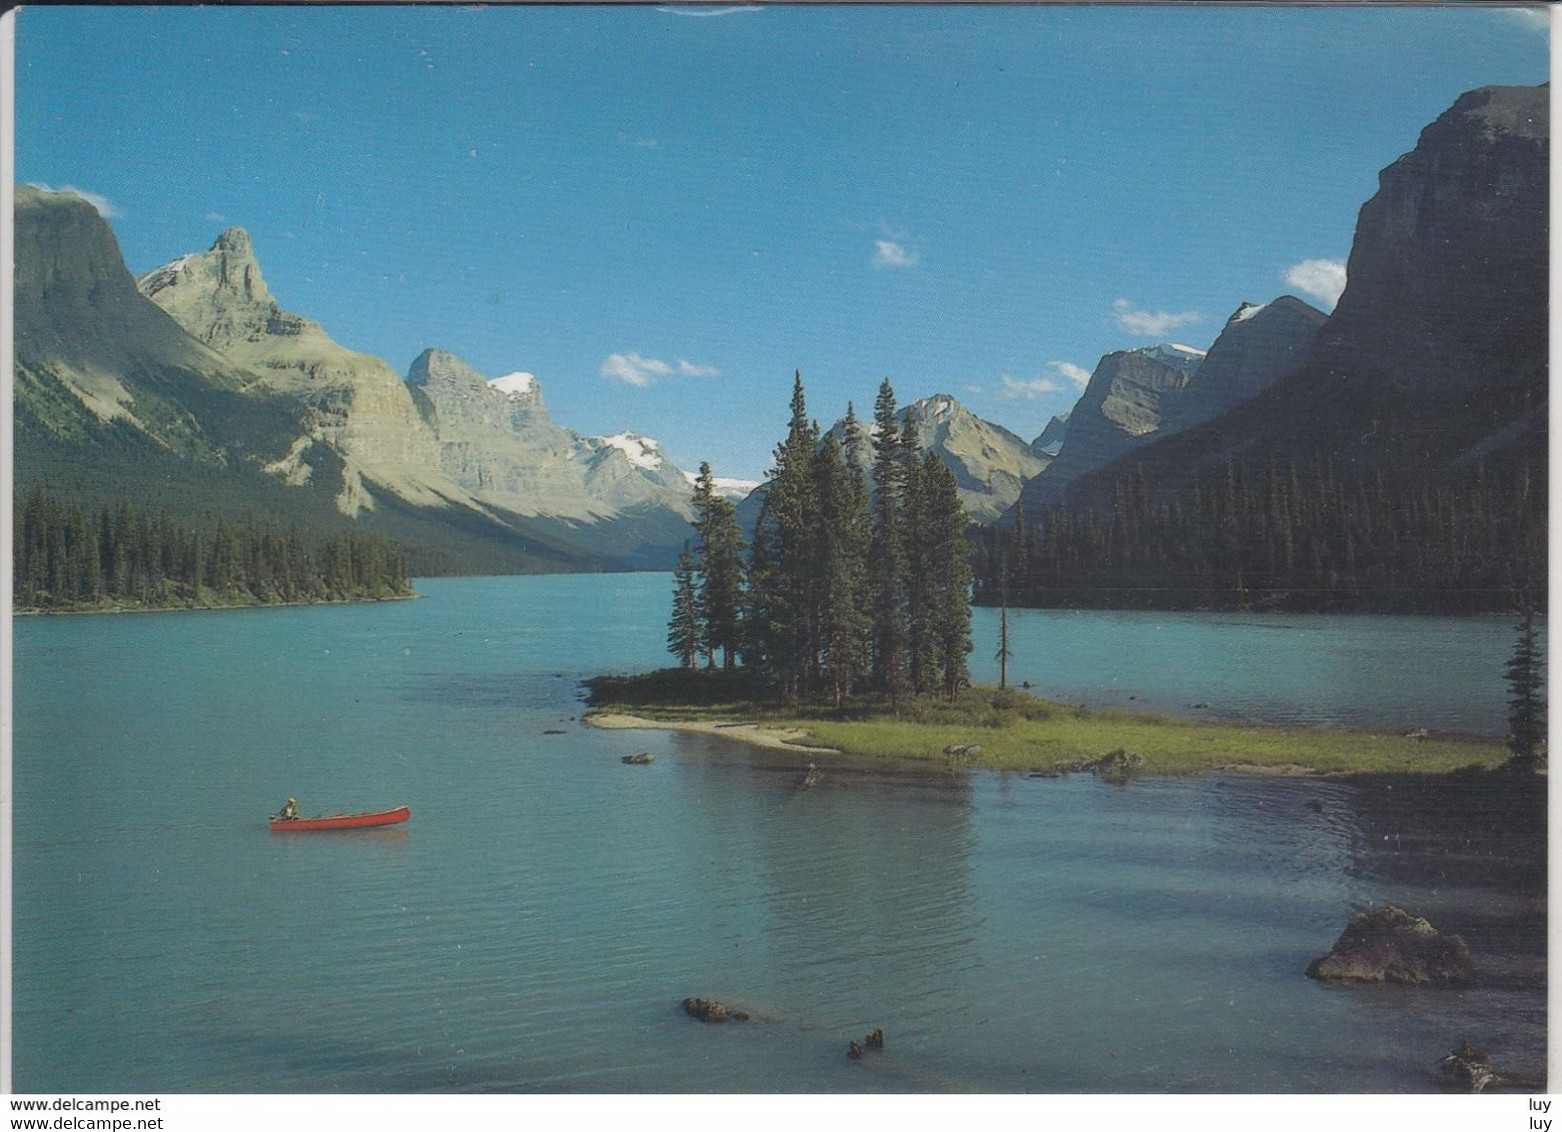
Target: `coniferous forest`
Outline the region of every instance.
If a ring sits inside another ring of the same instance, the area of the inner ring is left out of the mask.
[[[968,679],[966,657],[970,650],[971,545],[953,474],[934,453],[920,453],[914,421],[897,422],[894,391],[885,380],[875,404],[870,453],[857,450],[864,443],[849,405],[841,442],[808,418],[801,377],[796,376],[787,435],[776,449],[752,543],[746,547],[733,504],[715,494],[709,466],[703,464],[695,489],[695,536],[677,569],[667,645],[686,670],[704,666],[743,671],[769,693],[790,702],[805,700],[840,703],[858,691],[879,692],[896,704],[901,696],[939,692],[952,697]]]
[[[13,531],[14,608],[21,610],[68,610],[195,607],[372,600],[409,596],[411,591],[403,558],[382,536],[341,532],[310,549],[296,526],[284,532],[273,524],[250,518],[235,523],[219,516],[187,526],[162,509],[150,510],[126,500],[91,511],[51,495],[37,485],[14,501]]]
[[[1364,482],[1345,478],[1325,459],[1306,471],[1271,460],[1257,475],[1251,465],[1230,462],[1212,481],[1194,476],[1186,493],[1155,500],[1141,468],[1116,480],[1111,511],[1055,506],[1033,522],[1020,521],[1013,530],[987,529],[978,534],[977,601],[1046,607],[1190,609],[1266,609],[1300,611],[1460,613],[1518,610],[1543,606],[1546,589],[1546,485],[1521,468],[1497,476],[1479,468],[1464,482],[1397,481],[1383,474]]]

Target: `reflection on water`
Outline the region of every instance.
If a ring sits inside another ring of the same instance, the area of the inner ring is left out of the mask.
[[[1222,775],[1111,786],[1084,775],[1052,780],[828,760],[814,789],[796,788],[810,757],[673,732],[601,732],[579,725],[576,680],[600,669],[660,664],[665,578],[456,579],[424,584],[427,601],[233,615],[31,620],[17,623],[15,1076],[26,1091],[1154,1091],[1434,1089],[1437,1057],[1465,1037],[1522,1073],[1544,1059],[1543,800],[1467,789]],[[1358,906],[1397,902],[1466,937],[1484,978],[1469,992],[1423,993],[1321,987],[1301,975]],[[310,812],[411,805],[407,825],[352,834],[270,835],[264,815],[290,793]],[[678,1009],[688,995],[721,997],[752,1012],[750,1023],[704,1027]],[[1097,619],[1097,655],[1115,655],[1161,629]],[[845,1044],[882,1025],[888,1048],[852,1063]],[[1374,623],[1361,621],[1359,652],[1371,653]],[[633,768],[619,758],[644,750],[656,761]],[[1272,636],[1269,623],[1217,630]]]

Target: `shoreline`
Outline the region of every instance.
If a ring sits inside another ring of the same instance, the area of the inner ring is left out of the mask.
[[[10,615],[18,617],[89,616],[131,614],[151,614],[177,612],[210,612],[291,608],[304,608],[333,605],[362,605],[419,599],[422,595],[414,593],[377,598],[323,600],[319,601],[261,602],[200,605],[128,606],[63,609],[13,608]]]
[[[847,756],[847,751],[834,747],[806,744],[799,741],[811,734],[810,728],[773,726],[751,721],[727,722],[683,720],[661,720],[620,711],[594,710],[581,717],[584,724],[604,730],[660,730],[722,737],[763,749],[792,751],[798,753]],[[1238,762],[1210,766],[1207,770],[1267,777],[1337,779],[1351,776],[1347,772],[1319,770],[1315,767],[1295,763],[1267,764]],[[970,768],[1015,773],[1014,769],[971,763]],[[902,756],[912,761],[930,761],[907,756]],[[871,755],[858,755],[864,758],[876,758]]]
[[[768,726],[757,722],[727,722],[680,720],[658,720],[629,713],[606,710],[595,710],[587,713],[582,720],[587,725],[606,730],[667,730],[724,737],[766,749],[786,750],[801,753],[844,754],[836,748],[803,744],[795,741],[810,734],[809,728]]]
[[[903,761],[950,769],[979,768],[1050,776],[1091,771],[1105,778],[1202,776],[1212,771],[1268,777],[1337,779],[1380,774],[1438,777],[1464,773],[1488,774],[1509,766],[1511,751],[1495,739],[1432,734],[1418,729],[1406,733],[1181,718],[1117,708],[1098,710],[1043,701],[1025,693],[980,686],[963,693],[958,702],[930,699],[909,702],[895,715],[870,701],[833,713],[805,705],[788,708],[751,699],[747,689],[665,671],[630,677],[601,677],[585,682],[591,692],[583,723],[603,729],[653,729],[728,737],[761,748],[857,758]]]

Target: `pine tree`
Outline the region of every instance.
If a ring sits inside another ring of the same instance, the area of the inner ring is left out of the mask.
[[[931,451],[923,459],[919,475],[923,512],[919,525],[923,555],[923,575],[921,583],[924,605],[922,632],[925,652],[931,665],[924,678],[930,683],[936,673],[946,695],[953,699],[970,678],[966,658],[972,648],[970,608],[971,568],[971,546],[966,532],[968,524],[953,472]]]
[[[890,694],[892,708],[898,711],[899,699],[907,687],[908,606],[906,588],[908,569],[906,518],[904,513],[905,491],[905,470],[893,388],[887,378],[881,384],[875,404],[873,439],[874,528],[870,564],[870,581],[873,600],[873,672],[876,683]]]
[[[938,536],[932,528],[927,464],[923,462],[916,423],[908,411],[903,424],[900,439],[900,457],[904,470],[902,510],[905,535],[905,587],[907,618],[907,675],[912,692],[920,696],[932,688],[937,672],[937,643],[933,609],[936,566],[933,561]],[[941,464],[930,452],[928,457]]]
[[[729,670],[735,667],[742,639],[742,611],[744,578],[743,555],[744,544],[734,505],[715,492],[713,476],[708,462],[702,462],[694,490],[695,526],[698,537],[696,568],[699,579],[698,616],[703,629],[702,645],[713,668],[718,650],[722,653],[723,667]]]
[[[832,433],[826,435],[816,462],[820,508],[818,532],[819,556],[819,639],[824,653],[824,681],[837,707],[850,695],[866,668],[868,636],[871,624],[867,612],[867,559],[869,535],[866,487],[859,471]],[[849,406],[847,420],[848,445],[855,432],[855,418]]]
[[[819,428],[808,420],[801,376],[795,373],[788,435],[777,448],[767,482],[765,501],[756,530],[754,585],[762,587],[753,602],[765,620],[755,627],[754,647],[765,656],[767,672],[775,679],[783,697],[791,701],[807,694],[818,680],[821,647],[818,635],[818,539],[820,511],[816,468]]]
[[[1509,748],[1514,754],[1508,765],[1517,770],[1536,771],[1544,764],[1546,732],[1543,687],[1544,681],[1544,662],[1538,642],[1533,612],[1526,612],[1524,621],[1516,627],[1519,636],[1512,656],[1506,664],[1506,677],[1510,692],[1509,705]]]
[[[672,613],[668,627],[667,648],[677,657],[684,668],[692,670],[697,668],[702,633],[695,577],[695,562],[689,544],[686,540],[674,574],[674,595]]]

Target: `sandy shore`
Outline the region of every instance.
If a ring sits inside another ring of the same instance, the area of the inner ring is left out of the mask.
[[[809,734],[805,729],[771,727],[746,723],[721,723],[705,721],[674,721],[656,720],[627,714],[610,712],[591,712],[584,717],[584,722],[595,727],[612,730],[625,729],[653,729],[681,731],[711,735],[732,739],[765,748],[811,753],[840,753],[832,749],[805,745],[799,742]]]

